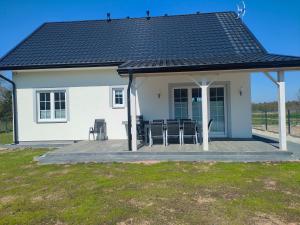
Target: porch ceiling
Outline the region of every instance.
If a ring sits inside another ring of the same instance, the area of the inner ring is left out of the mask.
[[[198,58],[167,59],[157,59],[135,60],[128,61],[124,63],[118,67],[118,74],[123,75],[130,73],[149,73],[172,72],[199,71],[235,70],[248,69],[277,68],[300,68],[300,57],[289,56],[264,53],[259,54],[239,54],[231,55],[209,56]]]

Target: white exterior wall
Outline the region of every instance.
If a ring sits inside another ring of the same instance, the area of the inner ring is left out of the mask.
[[[238,72],[230,73],[228,72],[217,75],[211,74],[205,77],[208,80],[216,80],[211,86],[220,84],[226,86],[226,91],[227,105],[226,103],[228,129],[227,136],[237,138],[248,138],[252,137],[251,108],[251,90],[250,73]],[[178,83],[184,85],[193,85],[197,87],[185,74],[178,74],[173,76],[160,76],[145,78],[138,78],[136,82],[142,84],[138,89],[138,95],[139,109],[143,115],[145,120],[160,119],[166,119],[172,117],[172,114],[170,115],[172,101],[169,90],[169,85],[178,85]],[[193,76],[199,82],[203,77],[194,73]],[[240,96],[240,91],[242,87],[242,96]],[[160,98],[158,98],[158,93],[160,93]]]
[[[124,86],[126,91],[128,82],[128,78],[121,78],[117,73],[115,68],[79,69],[63,70],[15,72],[13,78],[16,83],[17,88],[18,108],[19,141],[44,141],[67,140],[87,140],[89,127],[93,126],[94,120],[98,118],[105,118],[107,125],[108,139],[127,139],[126,126],[122,122],[127,120],[127,107],[119,109],[112,108],[110,86]],[[249,74],[245,73],[227,73],[218,75],[217,82],[227,82],[229,94],[227,92],[228,102],[228,137],[246,138],[251,137],[251,100],[250,81]],[[138,94],[137,104],[138,108],[138,114],[142,114],[146,120],[165,118],[169,118],[169,112],[171,100],[169,98],[169,85],[176,83],[192,83],[187,76],[180,74],[169,76],[151,76],[148,78],[137,78]],[[35,91],[46,88],[67,88],[68,121],[64,123],[37,123],[36,114],[36,100]],[[239,93],[241,86],[244,94],[240,97]],[[214,76],[207,76],[208,80]],[[160,92],[160,98],[157,97]]]
[[[93,124],[95,119],[104,118],[107,124],[107,128],[108,138],[113,139],[126,139],[126,129],[122,122],[127,120],[127,108],[117,109],[113,109],[110,105],[109,86],[116,85],[123,85],[127,88],[127,79],[120,78],[115,70],[111,69],[107,70],[103,69],[91,69],[89,70],[80,70],[41,72],[19,72],[12,77],[16,83],[17,89],[18,106],[19,140],[24,141],[66,140],[83,140],[88,139],[88,133],[89,129]],[[69,116],[67,123],[36,123],[36,117],[35,106],[36,102],[35,95],[35,91],[41,88],[67,88],[68,111]]]

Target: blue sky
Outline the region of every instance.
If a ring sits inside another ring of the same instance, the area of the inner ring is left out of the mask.
[[[134,17],[140,17],[145,16],[145,12],[148,8],[153,16],[167,13],[171,15],[178,14],[195,13],[196,11],[205,12],[236,10],[236,4],[240,2],[239,0],[87,0],[0,0],[0,56],[2,56],[17,44],[35,29],[44,22],[95,19],[102,19],[106,17],[106,13],[110,12],[113,18],[123,18],[127,16]],[[300,0],[245,0],[247,10],[244,21],[269,52],[274,53],[300,56]],[[252,74],[252,100],[256,102],[271,101],[277,99],[276,89],[274,85],[266,78],[261,74]],[[286,72],[287,90],[287,99],[292,100],[296,99],[297,92],[300,88],[300,72]]]

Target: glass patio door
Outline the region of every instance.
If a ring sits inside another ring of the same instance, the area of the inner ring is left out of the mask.
[[[202,95],[201,88],[197,87],[182,87],[180,88],[176,88],[173,90],[174,116],[175,119],[184,119],[189,118],[195,120],[198,124],[202,124]],[[209,119],[213,119],[212,128],[211,126],[210,133],[211,135],[217,137],[222,137],[226,136],[226,120],[225,87],[223,86],[213,86],[209,88],[209,100],[208,104],[209,110]]]
[[[192,88],[192,119],[196,121],[200,124],[202,123],[202,95],[201,88]]]
[[[188,89],[186,88],[178,88],[174,89],[174,115],[175,119],[183,119],[188,118]]]
[[[210,118],[213,119],[211,130],[212,133],[218,135],[224,135],[226,134],[225,119],[225,96],[224,87],[212,87],[211,86],[209,95],[210,101],[209,100],[210,108],[209,106],[210,114]]]

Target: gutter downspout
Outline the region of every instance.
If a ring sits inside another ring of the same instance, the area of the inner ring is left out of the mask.
[[[15,83],[11,80],[0,74],[0,78],[1,78],[6,81],[10,83],[11,85],[12,83],[13,91],[12,95],[13,97],[13,119],[14,135],[14,143],[17,144],[19,143],[18,136],[18,129],[17,112],[17,102],[16,91],[16,87]]]
[[[129,81],[127,91],[127,112],[128,128],[127,126],[128,132],[128,150],[131,151],[132,151],[132,137],[131,128],[132,124],[131,117],[131,93],[130,95],[131,91],[132,79],[133,78],[132,71],[129,71]]]

